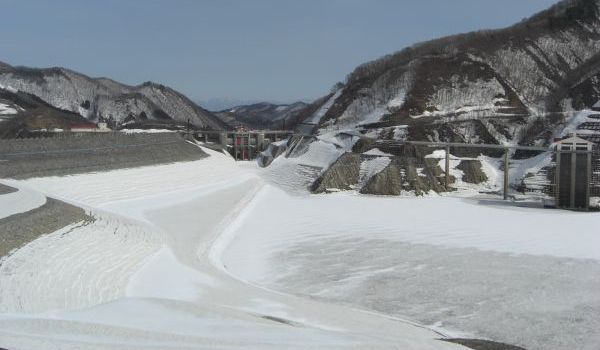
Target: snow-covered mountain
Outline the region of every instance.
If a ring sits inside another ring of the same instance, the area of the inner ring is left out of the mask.
[[[76,113],[56,108],[43,101],[39,98],[31,94],[17,91],[11,88],[6,88],[0,84],[0,138],[27,137],[33,130],[38,133],[42,130],[57,129],[70,129],[71,125],[84,122],[87,120]]]
[[[195,101],[197,104],[202,106],[209,111],[214,112],[225,110],[232,108],[236,106],[249,105],[262,102],[262,100],[252,99],[242,99],[238,98],[226,97],[218,98],[217,97],[213,98],[199,99]]]
[[[2,63],[0,67],[0,84],[6,87],[34,95],[56,108],[73,112],[93,121],[103,118],[111,117],[121,122],[130,123],[143,123],[149,121],[158,121],[164,123],[190,123],[198,127],[206,127],[214,129],[222,129],[227,126],[214,115],[200,107],[183,95],[172,89],[162,85],[150,82],[135,86],[128,86],[106,78],[91,78],[82,74],[63,68],[36,69],[21,67],[15,67]]]
[[[570,110],[589,107],[600,99],[600,0],[567,0],[559,3],[549,9],[506,29],[482,31],[448,37],[419,44],[360,66],[348,76],[344,86],[311,107],[313,113],[306,113],[306,120],[317,123],[322,127],[333,126],[340,129],[356,129],[383,138],[408,138],[416,140],[526,144],[546,144],[568,119]]]
[[[290,104],[276,104],[264,102],[254,104],[238,106],[217,112],[217,116],[225,121],[230,125],[251,127],[252,128],[259,128],[282,129],[291,127],[292,121],[298,113],[308,106],[303,102],[298,102]]]

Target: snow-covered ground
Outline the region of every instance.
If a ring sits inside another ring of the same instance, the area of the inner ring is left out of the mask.
[[[3,103],[0,100],[0,122],[11,119],[15,116],[14,115],[18,113],[18,111],[15,106],[10,105]]]
[[[0,276],[0,347],[19,349],[39,349],[240,348],[246,349],[293,348],[361,348],[459,349],[459,346],[437,340],[441,334],[395,317],[276,292],[238,280],[230,275],[222,257],[244,226],[238,226],[264,200],[269,200],[262,193],[271,186],[246,165],[239,166],[226,156],[207,150],[211,157],[199,161],[81,175],[3,182],[24,191],[36,191],[84,207],[94,221],[75,224],[33,241],[2,260]]]
[[[25,189],[22,189],[17,191],[11,192],[6,194],[0,195],[0,219],[5,218],[12,215],[29,211],[39,207],[46,203],[46,197],[39,192]]]
[[[310,124],[319,124],[319,123],[322,118],[333,105],[336,99],[340,97],[343,92],[343,89],[339,89],[324,103],[322,107],[318,110],[310,117],[305,121],[305,123]]]
[[[228,156],[205,149],[211,156],[199,161],[88,174],[2,182],[21,190],[14,193],[39,193],[84,207],[95,221],[75,224],[33,241],[0,262],[0,347],[33,349],[242,348],[341,348],[458,349],[462,347],[436,340],[444,335],[489,338],[536,349],[595,349],[600,342],[600,285],[599,214],[511,206],[491,197],[475,196],[467,190],[461,197],[443,196],[412,198],[362,196],[352,192],[313,196],[305,190],[312,177],[344,152],[344,145],[326,139],[308,145],[306,152],[291,158],[277,158],[270,167],[259,170],[253,162],[233,162]],[[360,171],[363,178],[384,166],[390,159],[374,151],[375,158]],[[496,178],[490,175],[489,186],[496,186]]]
[[[304,147],[307,149],[293,151],[289,158],[281,157],[276,158],[270,166],[265,168],[257,169],[255,162],[240,162],[241,166],[247,170],[254,173],[266,182],[276,187],[281,188],[290,193],[306,194],[310,185],[321,172],[328,167],[340,156],[345,152],[343,145],[337,144],[338,140],[331,140],[324,136],[325,141],[313,142]]]
[[[17,110],[8,105],[1,103],[0,104],[0,115],[9,115],[16,114],[17,112]]]
[[[291,196],[275,188],[264,188],[250,213],[238,223],[235,238],[225,255],[224,262],[232,273],[251,282],[284,291],[367,308],[392,315],[407,317],[434,327],[441,327],[460,336],[485,337],[521,345],[529,349],[592,349],[600,343],[600,296],[596,293],[600,285],[600,239],[597,228],[600,223],[600,215],[533,208],[517,208],[492,199],[437,197],[413,198],[381,198],[343,193],[302,197]]]

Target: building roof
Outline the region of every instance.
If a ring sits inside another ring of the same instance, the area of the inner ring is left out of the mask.
[[[96,129],[97,127],[97,125],[93,123],[89,122],[87,123],[84,122],[80,123],[76,123],[71,125],[71,129]]]
[[[575,147],[574,149],[578,147],[587,147],[589,151],[590,150],[592,149],[595,144],[594,142],[587,140],[577,136],[574,132],[573,134],[572,134],[568,137],[557,141],[553,144],[557,147],[561,145],[565,145],[567,147]]]
[[[594,104],[593,107],[594,108],[600,108],[600,100]]]
[[[571,135],[571,136],[561,140],[560,140],[555,143],[563,144],[568,143],[570,144],[575,143],[575,144],[580,143],[589,144],[593,144],[593,142],[587,140],[582,138],[575,135]]]

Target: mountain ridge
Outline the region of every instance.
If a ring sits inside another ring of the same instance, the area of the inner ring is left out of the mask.
[[[226,122],[231,125],[241,126],[249,128],[260,129],[283,129],[290,128],[294,123],[296,115],[305,108],[308,104],[301,101],[287,104],[279,104],[268,102],[262,102],[246,105],[242,105],[215,112],[217,116]]]
[[[36,68],[13,66],[0,62],[0,84],[27,93],[37,96],[54,107],[76,113],[92,121],[113,118],[120,123],[142,125],[155,122],[181,124],[190,124],[200,128],[225,129],[230,127],[210,112],[199,106],[182,94],[164,85],[153,82],[147,82],[134,86],[127,85],[105,77],[93,78],[81,73],[62,67]]]
[[[407,126],[407,132],[399,138],[439,141],[541,144],[548,143],[565,117],[551,113],[568,113],[573,109],[587,108],[600,98],[600,2],[596,0],[569,0],[563,1],[512,26],[502,29],[486,30],[454,35],[419,43],[361,65],[349,74],[340,93],[312,106],[314,113],[306,113],[305,120],[317,119],[321,128],[335,126],[339,129],[357,129],[365,133],[382,138],[398,138],[398,134],[393,132],[394,127]]]

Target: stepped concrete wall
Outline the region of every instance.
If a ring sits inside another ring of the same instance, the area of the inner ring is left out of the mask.
[[[124,168],[187,161],[197,160],[207,156],[200,148],[186,141],[178,133],[130,134],[113,133],[65,134],[52,137],[22,139],[0,140],[0,178],[13,178],[20,179],[34,177],[49,176],[102,171]]]

